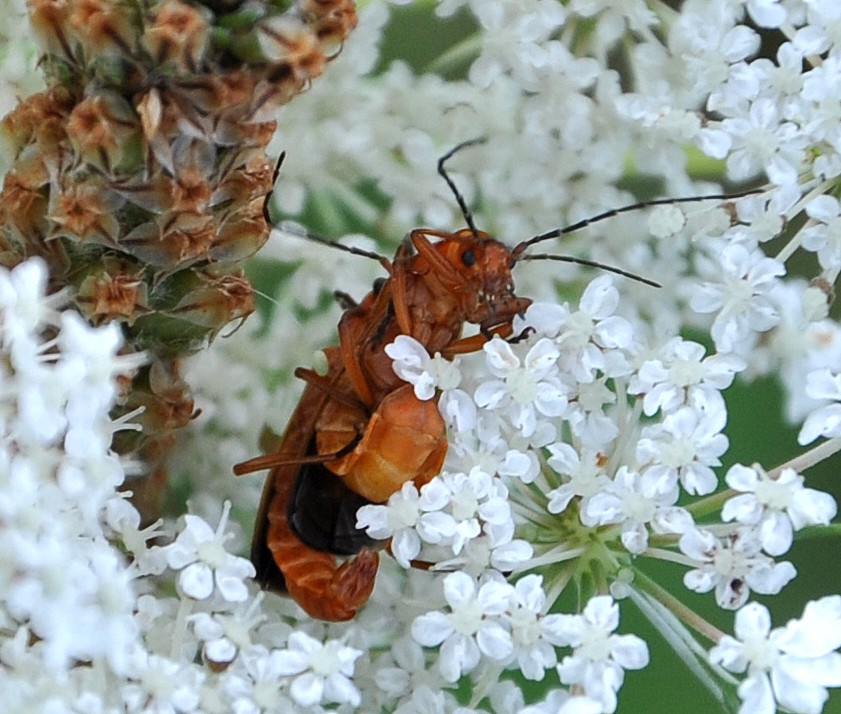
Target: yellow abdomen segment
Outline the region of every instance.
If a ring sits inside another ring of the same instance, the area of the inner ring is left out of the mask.
[[[438,409],[437,399],[422,401],[415,396],[412,386],[407,384],[386,396],[369,420],[361,438],[352,451],[341,458],[326,464],[328,468],[342,478],[353,491],[374,502],[383,503],[406,482],[412,480],[419,488],[439,473],[447,451],[446,428]],[[329,453],[328,444],[347,443],[348,424],[336,424],[336,434],[322,427],[318,432],[320,453]]]

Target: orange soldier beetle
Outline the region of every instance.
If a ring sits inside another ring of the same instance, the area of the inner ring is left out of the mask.
[[[607,270],[659,288],[656,282],[597,262],[567,256],[525,253],[532,245],[576,231],[597,221],[645,206],[734,197],[721,195],[656,200],[615,209],[569,226],[534,236],[511,249],[477,228],[465,201],[444,168],[447,160],[464,147],[479,143],[481,139],[461,143],[438,160],[438,170],[455,196],[468,227],[452,233],[428,229],[413,229],[390,260],[377,254],[307,234],[306,238],[381,262],[388,274],[358,305],[341,293],[336,296],[346,308],[339,322],[339,345],[325,349],[329,369],[324,377],[304,368],[295,371],[307,384],[276,451],[234,466],[236,476],[272,468],[265,483],[250,553],[260,582],[270,590],[285,590],[314,618],[337,621],[350,620],[371,594],[378,564],[377,543],[355,528],[356,510],[367,503],[385,501],[411,479],[419,488],[440,472],[447,449],[446,428],[437,408],[437,397],[424,402],[415,397],[412,386],[397,377],[383,348],[403,333],[423,344],[429,354],[441,353],[445,357],[477,350],[494,335],[511,337],[513,317],[524,312],[532,300],[515,295],[511,271],[519,260],[543,259],[577,263]],[[478,335],[460,337],[465,322],[478,325]],[[332,554],[357,556],[339,566]]]

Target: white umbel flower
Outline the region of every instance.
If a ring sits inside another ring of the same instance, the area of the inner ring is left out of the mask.
[[[791,469],[783,469],[776,478],[772,478],[758,464],[750,468],[737,464],[729,469],[725,478],[729,487],[744,493],[730,498],[724,505],[721,516],[724,521],[734,520],[757,529],[763,550],[770,555],[776,556],[787,552],[792,543],[794,531],[810,525],[827,525],[837,513],[837,505],[831,495],[804,486],[804,478]]]
[[[208,599],[216,590],[228,602],[243,602],[248,596],[248,590],[244,580],[255,576],[255,570],[250,561],[227,552],[224,545],[226,538],[225,530],[231,505],[226,500],[218,526],[215,531],[199,516],[188,514],[184,516],[185,525],[174,542],[165,548],[166,560],[170,567],[180,571],[178,582],[183,593],[189,597],[198,600]]]
[[[562,683],[580,686],[585,695],[600,702],[604,712],[611,713],[617,708],[616,693],[621,686],[625,669],[641,669],[647,665],[649,658],[647,644],[636,635],[618,635],[614,633],[619,624],[619,607],[609,596],[599,596],[591,599],[580,615],[559,615],[552,622],[550,637],[556,644],[573,647],[572,655],[565,657],[557,667]]]
[[[827,687],[841,687],[841,655],[836,651],[841,645],[841,597],[834,595],[807,604],[800,619],[792,620],[784,627],[771,629],[771,618],[767,608],[757,603],[748,603],[736,613],[735,638],[726,634],[710,652],[710,660],[733,672],[747,675],[739,686],[738,693],[742,703],[739,714],[771,714],[782,709],[800,714],[816,714],[821,711],[828,696]]]
[[[786,273],[784,266],[776,260],[767,257],[758,249],[750,249],[738,243],[732,243],[723,247],[714,259],[715,265],[708,265],[711,279],[696,287],[691,297],[691,307],[699,313],[716,313],[710,332],[720,353],[738,352],[746,345],[752,344],[757,334],[768,330],[779,322],[779,314],[768,296],[778,278]]]
[[[311,707],[323,703],[335,702],[359,706],[361,696],[351,680],[355,661],[363,652],[347,646],[336,640],[329,640],[324,643],[300,631],[290,634],[287,649],[275,652],[271,655],[278,673],[293,678],[289,690],[292,699],[301,706]]]
[[[438,666],[443,677],[450,682],[455,682],[462,674],[472,671],[479,663],[483,654],[494,660],[503,660],[512,654],[514,646],[510,634],[500,622],[500,618],[508,608],[512,590],[512,585],[493,579],[478,586],[473,578],[463,572],[453,572],[444,579],[444,593],[450,612],[433,611],[416,618],[412,625],[412,634],[415,640],[426,647],[439,647]]]
[[[737,609],[747,601],[751,590],[764,594],[777,594],[797,573],[790,562],[777,563],[761,552],[761,545],[757,533],[745,527],[720,540],[707,530],[692,527],[681,536],[679,543],[681,550],[699,566],[684,575],[684,585],[695,592],[708,592],[714,589],[717,602],[721,608]]]

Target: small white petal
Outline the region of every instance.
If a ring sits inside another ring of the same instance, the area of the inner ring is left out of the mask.
[[[453,632],[453,626],[450,618],[443,613],[435,611],[418,617],[413,621],[411,629],[412,635],[416,642],[427,647],[436,647],[446,640]]]
[[[213,591],[213,572],[209,566],[204,563],[193,563],[181,571],[178,580],[179,585],[184,594],[196,600],[203,600],[209,597]]]
[[[757,672],[746,679],[739,685],[738,694],[743,703],[739,710],[740,714],[776,714],[777,710],[771,683],[767,675],[763,672]]]
[[[295,702],[302,706],[313,706],[320,703],[322,699],[324,687],[324,682],[323,678],[310,673],[305,673],[298,676],[294,679],[290,688],[290,693]]]
[[[611,638],[611,642],[612,646],[611,650],[613,659],[625,669],[641,669],[647,666],[649,662],[649,654],[646,642],[635,635],[629,634],[628,635],[616,636]]]
[[[458,571],[447,575],[444,581],[444,594],[447,601],[452,608],[463,604],[473,599],[476,594],[476,584],[473,578],[463,572]]]
[[[476,635],[476,641],[482,653],[493,659],[500,660],[506,659],[513,651],[513,642],[509,633],[499,625],[495,623],[488,623],[479,630]]]

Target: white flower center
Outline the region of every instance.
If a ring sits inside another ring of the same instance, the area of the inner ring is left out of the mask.
[[[520,404],[528,404],[534,401],[537,394],[537,386],[528,371],[524,369],[519,369],[511,371],[507,376],[505,380],[506,386],[513,399]]]
[[[323,646],[318,652],[314,652],[310,659],[310,667],[312,672],[319,676],[326,677],[340,671],[342,665],[338,650],[339,644],[331,640]]]
[[[453,626],[456,632],[469,637],[474,635],[479,629],[481,625],[483,617],[483,611],[482,606],[475,598],[453,609],[451,617]]]
[[[766,159],[771,157],[779,144],[779,142],[773,132],[764,127],[754,127],[751,131],[744,136],[745,149],[752,155]]]
[[[677,438],[673,441],[662,445],[661,450],[661,457],[662,463],[670,468],[676,469],[687,465],[695,460],[696,453],[692,443],[687,439]]]
[[[173,692],[175,688],[175,678],[169,673],[156,668],[150,668],[143,673],[142,678],[142,688],[151,695],[152,699],[167,700]]]
[[[255,623],[250,621],[241,620],[233,618],[224,618],[224,629],[226,637],[240,648],[245,648],[251,644],[251,629]]]
[[[594,323],[591,316],[584,312],[580,311],[571,314],[568,319],[567,324],[568,329],[564,331],[562,338],[562,342],[565,347],[580,348],[587,344],[589,341],[594,329]]]
[[[420,512],[416,502],[405,499],[396,499],[398,500],[388,507],[388,524],[392,531],[413,527],[417,523]]]
[[[756,498],[762,505],[775,510],[783,510],[791,504],[791,494],[787,486],[773,480],[768,479],[764,479],[758,482],[755,491]]]
[[[745,279],[740,279],[731,282],[729,286],[727,306],[731,312],[738,314],[749,310],[754,294],[752,285]]]
[[[594,412],[601,409],[604,405],[615,401],[615,397],[613,393],[605,387],[604,383],[598,380],[591,383],[583,383],[579,385],[577,402],[587,412]]]
[[[584,497],[593,495],[601,491],[604,487],[604,482],[599,476],[600,472],[596,470],[583,470],[578,473],[572,474],[568,486],[577,495]]]
[[[427,370],[434,380],[438,388],[442,390],[454,389],[459,385],[461,377],[460,369],[452,362],[441,357],[440,354],[436,354],[427,366]]]
[[[200,544],[197,549],[199,560],[205,563],[214,569],[222,568],[226,562],[228,554],[222,544],[217,540],[211,540]]]
[[[577,649],[575,654],[578,656],[594,662],[605,661],[610,658],[611,648],[609,637],[601,628],[588,626],[586,631],[584,632],[582,645]]]
[[[639,523],[648,523],[653,519],[656,509],[656,505],[654,501],[638,493],[629,493],[622,498],[622,510],[629,520]]]
[[[697,384],[701,381],[704,375],[704,369],[700,362],[689,360],[681,360],[672,365],[669,370],[669,378],[671,383],[679,387],[685,387]]]
[[[464,520],[469,519],[475,516],[478,509],[478,499],[473,491],[465,490],[455,494],[451,502],[452,512],[453,517],[459,520]]]
[[[743,578],[748,569],[748,561],[742,554],[729,548],[722,548],[715,553],[713,559],[713,564],[717,572],[722,575],[728,577],[732,577]]]
[[[281,702],[280,689],[277,681],[263,680],[259,680],[255,682],[252,692],[252,695],[255,702],[261,709],[268,711],[277,711]]]
[[[533,611],[523,608],[519,608],[510,614],[510,620],[513,638],[518,645],[525,646],[532,645],[538,642],[540,638],[540,627],[536,616]]]
[[[743,648],[743,653],[746,660],[750,663],[752,668],[768,671],[775,666],[780,657],[780,652],[765,637],[759,636],[745,640]]]

